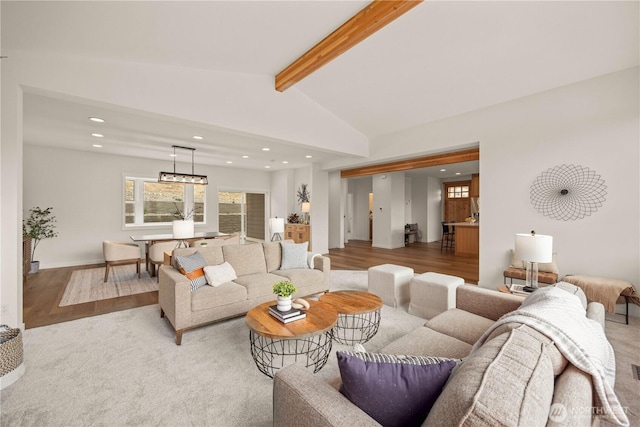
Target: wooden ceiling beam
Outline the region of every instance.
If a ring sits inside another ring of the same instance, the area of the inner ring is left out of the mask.
[[[478,160],[479,160],[479,148],[475,148],[466,150],[405,160],[345,170],[341,171],[341,178],[351,178],[376,174],[408,170],[426,167]]]
[[[408,11],[424,0],[374,0],[345,23],[300,57],[276,75],[275,86],[277,91],[282,92],[354,46]]]

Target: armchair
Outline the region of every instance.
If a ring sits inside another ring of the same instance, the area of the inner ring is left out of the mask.
[[[103,253],[106,265],[104,283],[108,281],[109,270],[111,266],[121,265],[136,264],[136,269],[139,279],[140,277],[140,272],[141,252],[140,248],[137,244],[129,243],[122,243],[110,241],[103,241]]]

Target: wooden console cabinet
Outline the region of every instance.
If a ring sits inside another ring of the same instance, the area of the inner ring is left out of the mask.
[[[308,250],[311,250],[310,233],[310,225],[298,224],[285,224],[285,239],[291,239],[296,243],[309,242]]]

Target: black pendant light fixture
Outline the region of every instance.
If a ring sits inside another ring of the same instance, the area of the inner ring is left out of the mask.
[[[201,185],[208,185],[208,179],[206,175],[196,175],[194,172],[194,156],[195,148],[173,145],[172,147],[174,151],[173,155],[174,159],[174,165],[173,172],[160,172],[159,175],[158,182],[163,183],[177,183]],[[176,156],[175,152],[177,148],[179,149],[190,150],[192,155],[192,167],[191,174],[177,173],[176,170]]]

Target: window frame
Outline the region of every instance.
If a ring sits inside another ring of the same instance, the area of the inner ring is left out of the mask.
[[[444,196],[445,200],[455,200],[468,199],[470,196],[470,190],[471,186],[469,181],[458,181],[454,182],[444,182]],[[465,191],[461,188],[460,192],[461,196],[460,197],[455,197],[455,189],[454,192],[454,197],[449,197],[449,188],[456,188],[454,187],[467,187],[466,194],[467,192],[467,196],[462,196]]]
[[[122,191],[121,202],[121,212],[122,229],[126,230],[145,229],[149,228],[168,227],[172,226],[172,221],[168,222],[162,222],[144,223],[144,182],[158,182],[157,178],[153,178],[132,174],[123,174],[121,186]],[[194,206],[195,194],[194,185],[190,184],[184,184],[182,211],[188,210],[187,206]],[[195,226],[202,226],[207,224],[207,192],[205,187],[204,191],[203,212],[202,214],[203,220],[194,222]],[[134,204],[134,223],[126,224],[126,204]],[[126,201],[126,182],[130,180],[134,181],[133,197],[133,201]]]

